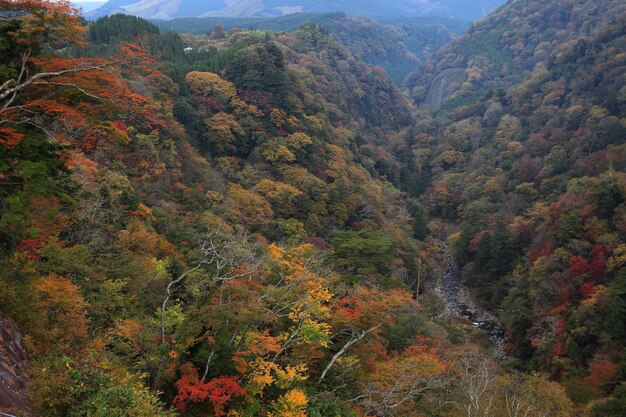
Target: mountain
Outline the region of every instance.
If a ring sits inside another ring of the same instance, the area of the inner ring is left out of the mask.
[[[308,23],[315,24],[327,31],[353,54],[358,56],[371,65],[383,67],[398,86],[402,84],[408,74],[423,66],[430,54],[460,35],[469,27],[469,22],[453,18],[431,17],[420,17],[393,19],[378,21],[363,17],[348,16],[344,13],[310,14],[305,13],[299,13],[273,18],[230,18],[216,17],[194,18],[180,18],[169,20],[153,20],[161,29],[174,32],[202,34],[211,33],[215,25],[220,24],[226,31],[235,28],[292,32],[302,25]]]
[[[365,1],[349,0],[172,0],[111,0],[95,11],[85,14],[89,19],[116,13],[132,14],[149,19],[169,19],[179,17],[219,16],[230,17],[272,17],[296,13],[315,13],[344,12],[351,15],[365,16],[379,18],[388,18],[414,16],[442,16],[459,18],[471,21],[484,17],[505,2],[505,0],[372,0]]]
[[[626,10],[626,5],[620,1],[568,0],[553,1],[526,0],[511,2],[494,13],[487,19],[473,24],[466,34],[432,55],[425,67],[421,68],[407,79],[406,87],[417,105],[439,106],[449,101],[448,106],[460,105],[498,88],[506,88],[520,82],[532,72],[538,64],[544,64],[563,47],[569,46],[579,38],[594,36],[608,24],[621,18]]]
[[[167,32],[141,17],[118,14],[87,22],[66,2],[19,0],[0,2],[0,284],[0,410],[28,417],[237,417],[408,417],[441,416],[611,417],[626,415],[626,12],[620,0],[512,1],[433,56],[420,72],[426,82],[446,85],[447,74],[459,83],[434,104],[411,99],[394,84],[384,69],[363,62],[403,48],[412,35],[389,33],[414,18],[374,21],[358,17],[303,14],[281,16],[271,24],[285,25],[314,16],[319,22],[302,22],[297,30],[214,30],[210,35]]]
[[[73,5],[79,8],[84,12],[90,12],[95,10],[106,4],[106,1],[85,1],[87,2],[80,1],[79,1],[72,2]]]
[[[511,2],[485,20],[474,25],[468,33],[433,55],[424,71],[411,80],[411,93],[420,107],[414,133],[413,160],[416,169],[432,179],[427,191],[417,190],[418,197],[448,241],[462,270],[466,285],[483,306],[498,314],[507,327],[507,345],[512,356],[507,364],[516,369],[547,372],[566,387],[571,399],[582,407],[613,390],[623,378],[626,296],[626,109],[626,7],[622,1],[561,0],[557,2],[528,0]],[[622,415],[613,404],[605,414],[593,411],[592,416]],[[609,375],[610,383],[598,380],[600,374]]]

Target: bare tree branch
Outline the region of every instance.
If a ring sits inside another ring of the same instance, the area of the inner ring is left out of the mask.
[[[328,364],[322,373],[317,383],[320,384],[324,379],[329,370],[331,369],[334,364],[352,345],[356,343],[362,339],[368,334],[381,327],[383,323],[382,322],[367,330],[366,330],[353,334],[352,338],[333,356]]]

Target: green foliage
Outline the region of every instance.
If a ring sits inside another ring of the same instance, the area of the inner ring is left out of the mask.
[[[429,232],[427,222],[428,218],[428,214],[427,210],[423,205],[416,201],[411,202],[411,214],[413,221],[413,238],[419,240],[423,240],[428,236]]]
[[[310,403],[307,409],[307,416],[312,417],[357,417],[358,414],[353,410],[347,407],[343,406],[337,401],[331,398],[315,398]]]
[[[92,43],[116,45],[122,41],[132,41],[139,37],[149,35],[156,35],[160,33],[159,28],[155,25],[143,19],[133,16],[118,14],[102,17],[88,26],[87,40]]]
[[[609,334],[616,340],[622,340],[626,335],[626,324],[623,319],[626,314],[626,269],[622,268],[616,275],[614,279],[607,286],[609,302],[607,307],[606,328]]]
[[[393,241],[383,232],[371,230],[362,230],[360,231],[340,231],[335,234],[333,240],[333,247],[332,258],[336,267],[354,274],[361,275],[379,274],[383,275],[389,272],[389,263],[393,256]]]
[[[615,390],[610,398],[593,405],[591,408],[590,417],[609,417],[623,415],[626,411],[626,383],[622,382]]]
[[[224,69],[224,78],[234,83],[239,89],[250,90],[260,90],[268,92],[272,94],[276,103],[282,106],[286,105],[290,94],[292,94],[292,84],[289,83],[284,56],[280,48],[275,43],[265,43],[260,45],[256,45],[240,51],[229,62]]]
[[[12,19],[2,19],[0,22],[0,53],[3,57],[3,63],[0,67],[0,82],[4,83],[5,81],[18,75],[21,63],[20,58],[22,54],[26,49],[26,45],[21,45],[12,37],[9,34],[19,29],[20,25],[19,21]]]

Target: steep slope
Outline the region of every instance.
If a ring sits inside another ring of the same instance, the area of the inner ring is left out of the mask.
[[[239,17],[256,17],[279,16],[295,13],[318,13],[341,12],[355,15],[382,18],[414,16],[445,16],[473,20],[483,17],[502,4],[505,0],[442,0],[438,1],[426,0],[369,0],[365,2],[353,0],[266,0],[259,1],[245,0],[177,0],[173,1],[153,0],[111,0],[97,10],[86,14],[89,19],[117,13],[133,14],[148,19],[169,19],[179,17],[220,16]]]
[[[562,47],[568,47],[579,38],[594,36],[608,24],[621,18],[626,8],[622,1],[608,0],[599,2],[591,0],[584,1],[576,0],[551,1],[531,0],[518,0],[510,2],[485,20],[474,24],[465,35],[432,56],[430,62],[408,79],[406,85],[411,96],[418,105],[439,106],[448,101],[447,106],[458,106],[485,95],[490,91],[511,86],[525,79],[537,64],[544,63]]]
[[[114,57],[72,58],[51,53],[33,61],[29,75],[50,71],[49,83],[24,86],[16,96],[19,106],[4,114],[0,131],[0,238],[0,304],[4,315],[14,318],[28,343],[33,407],[43,416],[115,415],[119,416],[230,415],[356,415],[386,407],[387,396],[375,396],[355,404],[347,400],[375,384],[396,402],[416,383],[425,386],[451,369],[435,350],[451,346],[437,325],[425,318],[413,301],[413,267],[417,244],[408,237],[410,219],[398,190],[382,174],[393,180],[399,163],[388,150],[403,143],[395,132],[411,123],[408,105],[386,75],[356,59],[317,28],[307,27],[295,34],[281,37],[267,33],[232,34],[214,48],[177,63],[187,70],[179,86],[154,67],[174,62],[157,62],[136,45],[122,43]],[[25,32],[2,33],[7,58],[0,72],[2,86],[15,85],[26,48],[17,41],[40,45],[36,35],[49,20],[8,21],[9,29],[24,24]],[[136,37],[138,29],[156,46],[162,40],[149,23],[119,17],[105,20],[89,34],[93,40],[113,42]],[[37,5],[36,12],[63,14],[61,38],[80,33],[79,20],[61,3]],[[424,374],[411,375],[400,391],[392,384],[396,376],[403,377],[419,356]],[[380,362],[399,370],[372,373],[362,370],[374,351]],[[109,53],[114,45],[90,45],[81,57],[100,50]],[[432,341],[431,349],[418,349],[418,333]],[[413,399],[397,405],[410,416]],[[19,16],[28,16],[33,3],[27,3]],[[349,381],[350,389],[340,393],[344,381]]]
[[[5,317],[0,314],[0,413],[11,413],[15,414],[32,412],[32,405],[28,395],[27,387],[28,379],[27,374],[28,364],[28,360],[22,336],[13,321]]]
[[[29,355],[29,388],[35,410],[45,416],[338,416],[459,416],[469,409],[491,409],[504,416],[508,398],[519,402],[531,396],[533,413],[571,416],[571,405],[561,386],[542,375],[507,375],[483,353],[484,338],[469,325],[442,316],[438,300],[424,291],[424,280],[436,266],[429,255],[436,245],[411,239],[419,231],[398,188],[406,168],[406,136],[413,121],[408,104],[383,72],[362,62],[313,25],[288,35],[265,32],[230,33],[191,53],[180,53],[181,39],[134,17],[115,16],[90,25],[90,44],[83,48],[79,18],[62,2],[1,2],[0,36],[5,58],[0,67],[0,88],[21,88],[3,96],[0,124],[0,300],[3,316],[13,317],[24,337]],[[488,376],[484,396],[470,396],[475,374]],[[160,56],[158,60],[129,40],[138,38]]]
[[[624,260],[626,193],[626,24],[623,2],[590,2],[582,0],[557,2],[514,1],[488,20],[475,26],[466,36],[440,52],[441,62],[434,62],[424,79],[437,86],[453,80],[452,73],[457,70],[461,81],[470,78],[433,114],[423,113],[416,127],[415,168],[435,178],[432,185],[420,199],[436,220],[432,225],[446,231],[467,282],[483,305],[500,315],[506,324],[510,351],[515,358],[509,363],[519,369],[544,371],[563,382],[575,403],[586,404],[613,391],[623,379],[625,329],[622,318],[625,310],[626,270]],[[509,58],[499,61],[486,40],[487,53],[479,50],[478,40],[492,39]],[[474,76],[471,70],[476,62],[483,62],[484,71]],[[510,39],[517,39],[520,48],[506,49]],[[428,102],[428,94],[417,95],[420,103]],[[623,398],[618,388],[614,405]],[[469,54],[470,46],[478,51],[478,57]],[[515,71],[503,73],[505,65]]]
[[[319,19],[316,23],[333,35],[341,44],[345,46],[354,54],[359,56],[366,62],[372,65],[384,67],[398,85],[402,85],[406,76],[417,68],[423,66],[426,59],[431,53],[450,42],[455,36],[446,26],[434,23],[415,21],[406,21],[394,25],[377,23],[365,18],[353,17],[339,18],[331,16],[325,19]]]

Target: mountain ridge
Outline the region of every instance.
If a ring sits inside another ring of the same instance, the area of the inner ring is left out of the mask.
[[[344,12],[348,14],[379,18],[397,18],[411,16],[441,16],[462,18],[468,20],[475,20],[484,17],[506,2],[505,0],[471,0],[467,1],[455,0],[372,0],[366,4],[352,0],[340,0],[336,1],[322,0],[178,0],[171,1],[159,0],[111,0],[96,10],[84,14],[86,18],[92,19],[117,13],[131,14],[148,19],[169,19],[183,17],[205,17],[210,16],[233,17],[274,17],[297,13],[317,13]]]
[[[408,75],[416,69],[423,66],[430,54],[460,35],[469,27],[470,23],[461,19],[432,17],[419,17],[383,20],[377,21],[366,17],[350,16],[340,12],[334,13],[317,14],[301,13],[271,18],[232,18],[216,17],[194,18],[178,18],[170,20],[153,20],[152,22],[164,31],[203,35],[211,33],[216,25],[221,25],[226,32],[233,29],[252,30],[267,30],[277,32],[292,32],[305,24],[314,24],[329,32],[332,36],[353,53],[371,65],[383,67],[399,87]]]

